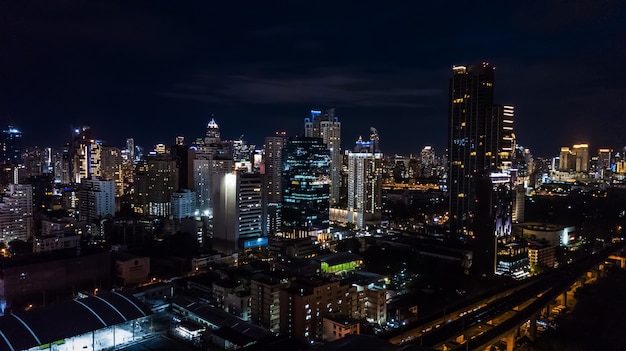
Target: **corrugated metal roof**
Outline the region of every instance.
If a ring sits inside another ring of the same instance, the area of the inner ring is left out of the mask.
[[[60,340],[146,316],[152,313],[149,308],[131,295],[117,292],[104,293],[78,300],[74,300],[43,308],[22,312],[18,312],[0,317],[0,351],[12,351],[26,349]]]

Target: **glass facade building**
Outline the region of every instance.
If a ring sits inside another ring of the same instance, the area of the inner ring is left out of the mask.
[[[283,189],[282,216],[283,235],[290,238],[302,238],[310,236],[314,236],[323,241],[329,233],[330,169],[330,153],[328,148],[321,138],[295,137],[287,140],[283,154],[282,189]]]

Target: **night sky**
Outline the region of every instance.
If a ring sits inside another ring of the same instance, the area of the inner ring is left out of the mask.
[[[586,141],[594,148],[626,146],[626,1],[591,0],[518,2],[432,1],[277,1],[55,1],[7,1],[0,3],[0,121],[13,123],[23,131],[26,143],[57,147],[69,138],[72,126],[90,125],[98,137],[120,147],[128,136],[146,148],[160,142],[171,144],[177,134],[191,140],[203,136],[206,124],[213,114],[225,139],[243,138],[258,145],[277,130],[286,130],[290,135],[301,134],[310,109],[335,107],[342,124],[343,146],[350,147],[359,135],[367,136],[370,125],[378,128],[383,153],[415,153],[430,143],[442,154],[447,140],[447,89],[452,65],[487,61],[496,66],[496,102],[515,105],[517,141],[539,156],[556,156],[560,146]]]

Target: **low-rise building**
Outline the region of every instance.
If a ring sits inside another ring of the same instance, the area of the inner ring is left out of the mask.
[[[323,317],[332,314],[341,314],[350,315],[356,306],[354,288],[337,280],[332,280],[313,277],[307,278],[298,278],[292,282],[291,287],[281,290],[280,307],[280,317],[281,333],[288,335],[303,343],[309,343],[323,340]]]
[[[130,286],[142,284],[149,281],[150,265],[150,257],[135,256],[131,254],[118,252],[114,255],[115,265],[115,276],[117,283],[123,286]]]
[[[557,262],[556,257],[556,246],[551,245],[546,242],[531,242],[529,246],[528,251],[529,263],[531,267],[542,268],[554,268]]]
[[[278,332],[280,329],[280,290],[288,285],[288,281],[262,274],[254,276],[251,281],[251,321],[268,329],[273,332]]]
[[[350,318],[345,316],[339,315],[333,315],[331,316],[327,316],[323,318],[323,339],[326,341],[334,341],[340,339],[349,335],[360,335],[360,324],[358,320]]]

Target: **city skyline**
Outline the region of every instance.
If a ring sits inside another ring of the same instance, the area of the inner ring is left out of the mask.
[[[17,125],[24,133],[24,143],[60,147],[70,136],[71,128],[89,124],[99,137],[120,146],[127,137],[135,138],[138,145],[167,144],[180,134],[193,141],[213,114],[229,140],[244,134],[246,140],[258,145],[277,130],[285,130],[291,135],[302,134],[302,121],[312,109],[335,108],[344,125],[342,136],[344,149],[359,137],[359,132],[373,126],[380,132],[383,153],[418,153],[423,145],[433,145],[440,155],[446,143],[448,72],[453,65],[488,61],[498,68],[497,79],[500,88],[496,99],[515,106],[517,141],[539,156],[554,156],[562,145],[586,142],[595,147],[622,147],[620,136],[609,131],[623,127],[620,113],[624,111],[621,83],[623,72],[618,65],[625,49],[618,45],[624,5],[616,2],[588,3],[580,1],[563,6],[558,3],[528,6],[523,4],[476,7],[460,2],[427,5],[409,4],[384,8],[370,4],[324,6],[254,4],[244,13],[233,5],[147,3],[115,4],[101,2],[4,4],[1,42],[9,54],[0,58],[3,78],[0,88],[0,120]]]

